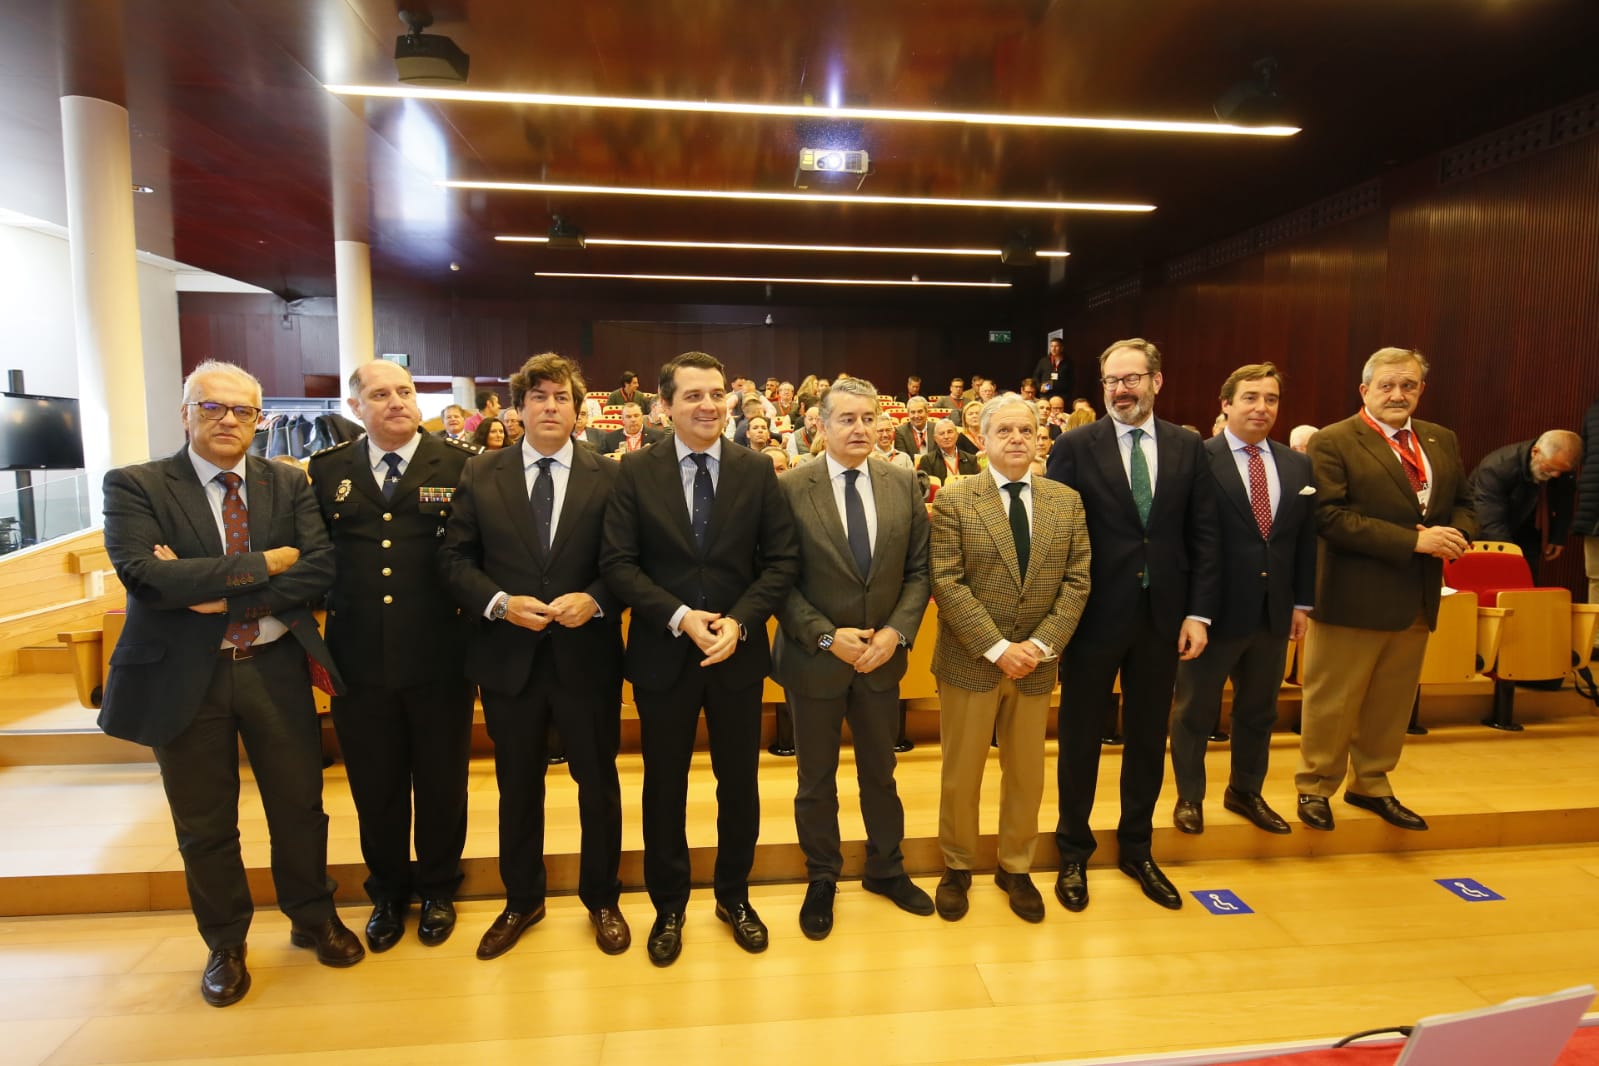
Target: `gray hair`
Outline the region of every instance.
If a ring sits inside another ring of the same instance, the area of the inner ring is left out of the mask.
[[[1377,368],[1411,362],[1416,363],[1419,367],[1421,377],[1424,383],[1429,369],[1428,362],[1420,351],[1396,347],[1384,347],[1372,354],[1364,365],[1361,378],[1362,385],[1370,385]]]
[[[946,426],[958,432],[960,428],[952,420],[946,417],[938,419],[933,425],[933,432],[935,435],[939,432]]]
[[[213,359],[207,359],[194,368],[185,379],[183,385],[183,399],[185,403],[195,402],[197,398],[197,383],[202,377],[213,376],[223,376],[233,379],[236,383],[245,385],[253,392],[257,407],[262,401],[262,386],[258,379],[238,365]]]
[[[907,402],[906,406],[908,411],[912,409],[925,408],[929,406],[928,400],[924,396],[918,395],[910,398]]]
[[[1036,408],[1016,392],[1008,392],[996,396],[985,402],[980,411],[979,419],[981,432],[985,438],[989,435],[991,420],[1000,409],[1012,405],[1024,407],[1028,412],[1033,422],[1033,429],[1036,433],[1038,425],[1038,414]]]
[[[835,382],[831,388],[822,396],[819,406],[819,413],[824,426],[830,419],[836,396],[845,395],[868,399],[872,404],[872,408],[875,413],[878,405],[878,395],[876,387],[870,382],[860,378],[846,377]]]
[[[1295,448],[1307,445],[1310,439],[1319,431],[1317,426],[1306,424],[1301,424],[1293,428],[1289,436],[1290,446]]]

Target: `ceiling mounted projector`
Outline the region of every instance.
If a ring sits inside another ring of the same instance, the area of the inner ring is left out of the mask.
[[[1253,62],[1254,77],[1245,79],[1231,86],[1220,95],[1212,107],[1219,120],[1248,126],[1283,125],[1296,125],[1289,103],[1277,85],[1278,61],[1269,56]]]
[[[470,59],[449,37],[421,33],[433,20],[431,14],[425,11],[400,10],[399,16],[409,32],[397,38],[394,56],[398,79],[405,84],[440,86],[458,85],[467,81]]]
[[[586,237],[582,229],[556,215],[552,220],[546,245],[547,249],[567,251],[582,250],[586,248]]]
[[[795,177],[795,187],[808,189],[813,184],[836,184],[853,183],[858,189],[870,171],[869,154],[863,150],[850,150],[806,147],[801,149]]]

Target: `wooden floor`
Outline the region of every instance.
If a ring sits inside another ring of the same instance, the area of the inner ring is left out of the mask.
[[[154,1062],[437,1063],[813,1063],[818,1056],[873,1063],[1046,1061],[1333,1036],[1599,980],[1599,717],[1570,695],[1526,706],[1527,733],[1505,735],[1468,724],[1467,714],[1409,743],[1394,783],[1401,797],[1432,820],[1431,832],[1411,835],[1337,802],[1337,832],[1267,836],[1223,811],[1213,792],[1204,837],[1184,837],[1170,828],[1171,783],[1158,811],[1154,852],[1184,893],[1231,889],[1256,913],[1211,916],[1190,897],[1180,913],[1160,910],[1114,869],[1117,750],[1106,749],[1094,822],[1104,842],[1090,875],[1092,906],[1071,916],[1050,897],[1054,853],[1047,832],[1039,843],[1039,883],[1049,903],[1045,923],[1033,927],[1012,916],[989,874],[975,879],[970,916],[956,924],[905,915],[849,880],[840,887],[834,936],[812,944],[796,928],[804,874],[792,827],[793,761],[762,754],[762,841],[751,898],[772,928],[772,948],[760,957],[739,952],[700,888],[690,905],[683,958],[667,971],[650,967],[642,949],[652,910],[639,891],[622,897],[638,941],[626,956],[602,956],[575,896],[553,895],[547,919],[507,956],[485,964],[472,957],[478,937],[499,908],[492,763],[473,762],[467,892],[456,937],[432,950],[413,939],[348,971],[331,971],[288,944],[286,919],[261,905],[249,944],[254,986],[242,1004],[220,1011],[204,1006],[196,987],[205,952],[186,910],[179,862],[155,767],[142,761],[24,765],[0,757],[0,915],[0,937],[0,1063]],[[936,882],[937,743],[924,743],[900,760],[908,866],[930,892]],[[365,921],[356,824],[341,766],[326,773],[331,859],[352,928]],[[551,885],[569,889],[575,880],[575,788],[559,767],[549,775]],[[701,753],[691,783],[690,840],[703,881],[714,849],[714,783]],[[620,758],[625,806],[623,880],[639,885],[639,759]],[[246,780],[240,826],[259,899],[269,898],[264,821],[252,785]],[[1296,738],[1276,736],[1267,796],[1288,814]],[[1470,877],[1506,896],[1503,902],[1465,903],[1434,882]],[[51,694],[43,682],[35,704],[14,712],[13,728],[49,731]],[[848,758],[840,776],[844,838],[862,836]],[[992,756],[982,826],[994,829],[998,765]],[[1228,751],[1221,745],[1208,758],[1212,782],[1225,778]],[[1047,797],[1040,824],[1053,824],[1053,799]]]

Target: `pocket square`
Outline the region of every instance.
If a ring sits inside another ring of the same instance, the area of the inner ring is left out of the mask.
[[[1316,492],[1316,487],[1308,485],[1303,487],[1299,492],[1299,495],[1304,496],[1314,495]]]

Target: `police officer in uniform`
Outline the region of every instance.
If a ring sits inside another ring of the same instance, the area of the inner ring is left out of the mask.
[[[372,951],[382,953],[401,939],[413,895],[423,901],[418,936],[427,945],[443,944],[455,927],[454,895],[462,880],[461,860],[466,834],[468,769],[474,693],[463,672],[465,629],[457,607],[443,585],[436,561],[462,467],[478,449],[465,442],[418,433],[421,418],[409,372],[391,362],[373,361],[351,374],[349,406],[367,435],[316,453],[308,464],[314,492],[336,550],[337,575],[329,599],[326,642],[348,685],[347,694],[333,698],[332,713],[360,823],[361,847],[369,872],[365,887],[374,906],[364,934]],[[414,792],[416,863],[410,862]]]

